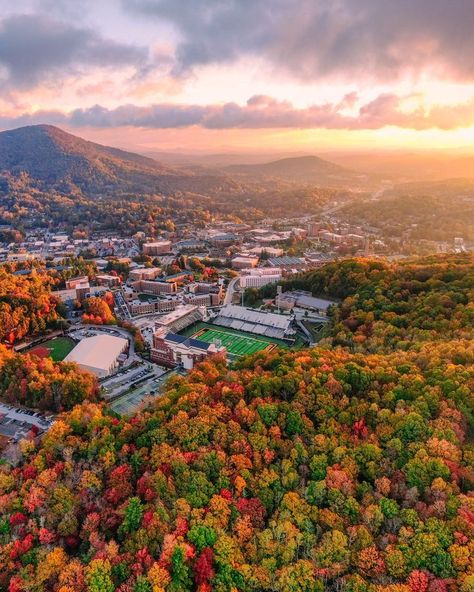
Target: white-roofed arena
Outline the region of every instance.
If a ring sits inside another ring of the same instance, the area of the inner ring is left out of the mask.
[[[83,369],[93,373],[100,378],[108,376],[115,372],[118,367],[118,361],[119,357],[128,347],[128,340],[123,338],[109,335],[98,335],[82,339],[78,344],[68,355],[64,360],[66,362],[75,362]]]

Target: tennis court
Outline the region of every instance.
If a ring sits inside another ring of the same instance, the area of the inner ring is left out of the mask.
[[[252,354],[259,351],[269,348],[273,349],[277,345],[262,338],[249,336],[241,334],[232,333],[219,329],[204,329],[194,335],[195,338],[209,343],[214,343],[218,342],[226,348],[229,354],[239,357]]]

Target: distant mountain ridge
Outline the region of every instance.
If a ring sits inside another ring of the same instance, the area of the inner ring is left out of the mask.
[[[90,142],[50,125],[34,125],[0,132],[0,174],[7,183],[12,178],[44,191],[56,191],[60,193],[71,194],[79,193],[91,197],[116,193],[128,193],[149,194],[160,193],[169,194],[179,191],[202,191],[218,187],[230,181],[216,174],[204,175],[194,175],[165,166],[150,158],[118,149]]]
[[[228,174],[260,179],[268,177],[297,182],[323,184],[336,184],[359,179],[359,180],[364,176],[352,170],[315,156],[302,156],[298,157],[290,157],[276,160],[261,164],[253,164],[231,165],[221,169]]]

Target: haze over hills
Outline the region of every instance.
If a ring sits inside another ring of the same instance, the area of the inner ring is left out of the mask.
[[[433,181],[454,178],[474,178],[474,155],[452,152],[402,152],[381,150],[376,152],[346,151],[318,152],[320,159],[356,172],[392,181],[396,183],[415,181]],[[312,156],[304,152],[231,152],[211,153],[178,151],[172,152],[152,151],[145,154],[171,167],[188,167],[191,171],[196,166],[214,169],[226,169],[238,165],[232,174],[253,174],[247,170],[248,165],[265,165],[275,161],[299,159],[301,157],[312,159]],[[243,165],[245,172],[240,169]]]
[[[365,176],[352,170],[315,156],[301,156],[297,157],[284,158],[261,164],[250,164],[234,165],[228,166],[223,169],[227,174],[242,176],[255,179],[276,178],[289,181],[330,185],[338,184],[340,185],[349,181],[354,182],[359,182],[363,180]]]
[[[15,129],[0,133],[0,174],[3,178],[3,185],[18,181],[44,191],[54,190],[60,193],[81,194],[91,197],[104,194],[133,192],[139,194],[172,193],[182,190],[205,191],[230,183],[221,175],[194,175],[165,166],[150,158],[84,140],[53,126],[47,125],[34,125]]]
[[[350,152],[325,154],[324,157],[342,166],[351,168],[371,174],[376,174],[395,181],[436,181],[451,178],[474,178],[474,156],[456,154],[445,152],[382,152],[373,153],[358,153]]]

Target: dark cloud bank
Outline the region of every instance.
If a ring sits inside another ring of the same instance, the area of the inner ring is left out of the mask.
[[[474,0],[121,0],[125,10],[149,18],[166,19],[176,28],[182,39],[177,48],[175,72],[185,72],[196,65],[231,61],[244,55],[254,55],[264,57],[277,68],[303,80],[316,80],[326,76],[352,77],[373,77],[380,81],[391,81],[403,75],[416,75],[428,68],[446,78],[472,80],[474,76]]]

